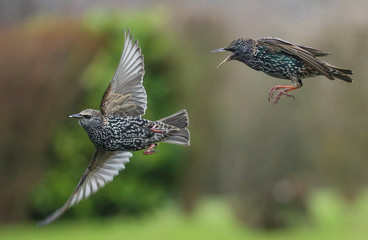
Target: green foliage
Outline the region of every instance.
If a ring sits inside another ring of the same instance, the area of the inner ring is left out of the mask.
[[[148,107],[145,118],[155,120],[167,116],[179,110],[179,96],[174,89],[180,89],[180,81],[173,81],[172,76],[177,75],[175,66],[182,65],[181,59],[179,59],[176,47],[180,43],[173,32],[167,30],[164,24],[167,20],[162,13],[162,8],[155,11],[126,14],[122,13],[111,14],[106,12],[93,12],[85,16],[82,24],[87,31],[91,31],[98,38],[102,39],[104,45],[78,82],[84,93],[80,105],[75,106],[75,113],[85,108],[91,108],[98,109],[103,94],[118,64],[123,47],[124,30],[129,28],[139,43],[145,58],[145,72],[144,83],[148,96]],[[125,170],[110,183],[86,201],[82,202],[67,212],[66,215],[80,216],[126,214],[140,214],[160,205],[175,194],[175,185],[180,175],[180,168],[184,159],[182,147],[164,144],[159,146],[160,153],[150,156],[143,156],[140,152],[136,152]],[[39,218],[51,213],[63,204],[72,192],[86,167],[93,152],[93,146],[84,131],[75,120],[71,120],[56,130],[54,135],[52,165],[45,175],[39,186],[33,193],[33,200],[31,206],[34,217]],[[176,79],[183,79],[179,75]]]

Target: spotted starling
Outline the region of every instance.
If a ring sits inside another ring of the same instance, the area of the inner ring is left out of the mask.
[[[219,68],[223,63],[232,60],[237,60],[258,71],[261,71],[275,78],[288,79],[292,81],[292,85],[277,85],[271,88],[268,97],[268,101],[272,101],[274,90],[279,92],[273,101],[273,105],[277,104],[282,95],[295,99],[295,97],[287,92],[303,87],[301,79],[321,75],[323,75],[329,79],[333,80],[337,78],[350,83],[353,81],[350,76],[353,72],[348,69],[344,69],[333,66],[317,58],[329,55],[329,54],[310,47],[296,45],[278,38],[265,37],[257,40],[251,39],[245,39],[241,38],[234,41],[227,47],[214,50],[211,52],[217,52],[228,51],[233,53],[218,65]]]
[[[141,118],[144,114],[147,106],[147,95],[143,83],[144,69],[143,56],[136,40],[133,44],[133,36],[128,32],[125,32],[125,40],[123,52],[117,69],[103,96],[100,107],[101,111],[97,110],[89,109],[84,110],[79,113],[69,116],[78,119],[79,123],[85,130],[90,139],[95,146],[95,151],[88,167],[84,173],[72,195],[63,206],[38,224],[42,226],[53,221],[59,217],[70,207],[94,193],[108,182],[112,181],[114,176],[118,175],[119,171],[125,169],[125,164],[129,162],[129,159],[132,155],[131,151],[146,149],[143,154],[152,154],[157,152],[156,147],[159,142],[163,142],[187,146],[190,144],[190,135],[187,128],[189,119],[186,110],[182,110],[170,116],[156,121],[152,121]]]

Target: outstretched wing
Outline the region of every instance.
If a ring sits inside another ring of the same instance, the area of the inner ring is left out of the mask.
[[[133,36],[129,31],[125,33],[125,38],[124,47],[120,61],[116,71],[110,83],[103,96],[100,107],[103,115],[120,115],[139,116],[144,115],[147,105],[147,96],[143,85],[144,67],[144,58],[138,45],[138,41],[133,42]]]
[[[80,201],[87,198],[92,194],[96,192],[100,188],[101,188],[107,183],[113,180],[113,177],[119,174],[119,171],[125,169],[125,164],[129,162],[129,158],[132,157],[132,153],[128,152],[118,151],[111,152],[107,151],[102,151],[96,150],[88,167],[84,173],[72,195],[62,207],[57,210],[52,214],[45,219],[38,223],[39,226],[45,225],[50,223],[60,217],[67,209],[76,204]]]
[[[324,75],[328,78],[332,80],[334,79],[332,75],[328,72],[328,68],[326,66],[324,62],[315,57],[321,56],[325,56],[329,54],[313,48],[296,45],[281,39],[268,37],[269,38],[262,38],[257,40],[261,44],[267,45],[272,48],[277,50],[282,51],[294,56],[298,57],[304,61],[309,65],[319,72]]]

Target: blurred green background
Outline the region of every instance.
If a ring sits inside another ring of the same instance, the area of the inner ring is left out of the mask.
[[[285,239],[368,239],[368,190],[368,94],[368,74],[366,70],[368,53],[368,4],[364,0],[314,1],[271,0],[189,1],[86,1],[1,0],[0,5],[0,79],[1,83],[0,186],[0,239],[76,238],[81,239]],[[187,148],[160,143],[158,154],[146,156],[137,151],[124,171],[96,194],[67,211],[58,221],[40,229],[35,224],[61,206],[71,194],[91,158],[94,147],[81,127],[67,116],[86,108],[98,108],[103,93],[116,69],[123,46],[124,29],[130,29],[141,46],[145,59],[144,85],[148,95],[148,108],[145,117],[154,121],[184,108],[188,110],[190,118],[191,146]],[[296,101],[285,98],[274,108],[267,100],[267,92],[273,85],[287,83],[252,70],[238,62],[227,63],[218,70],[215,66],[228,55],[209,53],[213,49],[224,47],[237,37],[258,38],[272,36],[332,53],[326,60],[333,65],[353,69],[354,84],[330,80],[321,77],[305,80],[303,88],[295,92]]]

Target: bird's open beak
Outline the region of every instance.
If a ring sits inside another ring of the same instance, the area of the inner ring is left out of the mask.
[[[230,61],[232,56],[231,54],[230,56],[229,56],[222,61],[217,67],[218,68],[226,62]],[[219,48],[221,49],[217,49],[210,51],[213,52],[218,52],[229,51],[225,48]]]
[[[74,118],[80,119],[84,117],[82,115],[78,113],[78,114],[69,115],[69,117]]]

